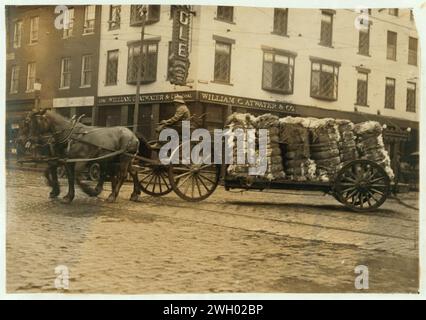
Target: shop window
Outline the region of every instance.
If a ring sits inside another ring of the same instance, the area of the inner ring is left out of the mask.
[[[395,79],[391,78],[386,78],[385,95],[385,108],[392,109],[396,108],[395,107]]]
[[[293,93],[294,73],[294,66],[295,54],[283,52],[265,51],[263,54],[263,66],[262,89],[270,91],[274,91],[280,93],[289,94]]]
[[[86,125],[92,125],[92,107],[77,107],[75,113],[77,118],[81,116],[82,115],[84,115],[85,116],[81,118],[81,122]]]
[[[67,107],[62,107],[64,108],[56,108],[54,109],[55,111],[56,112],[64,117],[68,118],[69,120],[71,117],[71,108]]]
[[[157,71],[158,47],[158,42],[150,42],[144,41],[143,48],[142,62],[141,83],[148,83],[156,81]],[[137,73],[139,69],[140,49],[140,42],[136,42],[129,45],[128,63],[127,76],[127,84],[136,84],[137,80]]]
[[[338,92],[338,79],[339,69],[340,63],[313,59],[310,60],[312,61],[311,68],[311,90],[310,95],[315,98],[327,100],[337,100]]]

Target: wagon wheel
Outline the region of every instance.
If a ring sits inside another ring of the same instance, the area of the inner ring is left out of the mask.
[[[169,169],[169,178],[173,189],[178,196],[187,201],[194,202],[203,200],[209,197],[214,191],[219,183],[220,173],[220,167],[214,164],[195,164],[185,165],[181,164],[177,165],[170,164]]]
[[[161,165],[149,165],[144,167],[140,170],[138,170],[139,182],[141,190],[145,193],[149,195],[157,197],[165,195],[169,193],[173,190],[169,181],[168,176],[167,168]]]
[[[357,211],[368,211],[376,209],[383,204],[390,192],[390,180],[384,169],[376,163],[369,160],[355,160],[348,163],[338,172],[334,181],[335,184],[334,189],[336,199],[347,207]]]

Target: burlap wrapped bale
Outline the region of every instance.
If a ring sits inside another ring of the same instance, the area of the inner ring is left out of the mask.
[[[361,159],[367,159],[375,162],[383,167],[388,175],[390,179],[394,179],[394,173],[391,167],[391,162],[388,153],[385,149],[383,141],[382,131],[382,127],[379,122],[371,121],[367,121],[365,122],[359,123],[354,126],[354,132],[356,136],[357,148],[359,155]]]
[[[309,132],[308,128],[309,124],[309,119],[297,117],[286,117],[280,119],[280,129],[279,142],[283,144],[285,152],[284,152],[283,157],[285,161],[285,172],[288,178],[292,180],[298,181],[315,180],[315,175],[316,169],[315,162],[310,159],[309,140]]]
[[[341,138],[339,144],[339,151],[341,160],[343,163],[354,160],[358,159],[358,154],[356,146],[356,137],[354,131],[354,125],[351,121],[344,119],[337,119],[336,122]]]
[[[264,114],[256,118],[256,125],[257,129],[264,129],[268,130],[267,148],[266,157],[267,169],[264,177],[269,180],[274,180],[286,177],[285,176],[282,160],[281,151],[279,144],[279,118],[271,114]]]
[[[329,181],[342,167],[340,156],[339,145],[341,138],[336,120],[331,118],[325,118],[321,119],[312,120],[309,127],[311,135],[311,143],[310,147],[311,157],[316,163],[316,173],[319,181]]]
[[[228,146],[231,146],[233,150],[233,159],[232,164],[228,165],[227,171],[231,176],[245,178],[249,178],[249,170],[251,166],[246,160],[244,164],[238,164],[237,162],[238,152],[246,159],[247,159],[248,146],[247,135],[244,135],[243,148],[239,150],[235,137],[229,137],[227,142]],[[248,129],[256,129],[256,117],[248,113],[232,113],[227,119],[226,123],[226,127],[234,131],[241,128],[244,132]]]

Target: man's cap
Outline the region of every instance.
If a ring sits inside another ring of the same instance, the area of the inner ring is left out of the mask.
[[[173,102],[184,104],[185,104],[185,101],[184,101],[182,96],[180,95],[176,95],[173,100]]]

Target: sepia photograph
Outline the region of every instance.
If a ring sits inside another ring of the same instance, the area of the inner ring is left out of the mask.
[[[420,290],[419,189],[421,74],[420,32],[417,21],[426,7],[328,7],[294,7],[297,2],[275,1],[274,5],[228,3],[224,5],[188,3],[76,3],[22,6],[11,2],[4,6],[4,82],[5,294],[97,294],[130,295],[176,294],[280,294],[311,293],[355,294],[376,293],[418,294]]]

